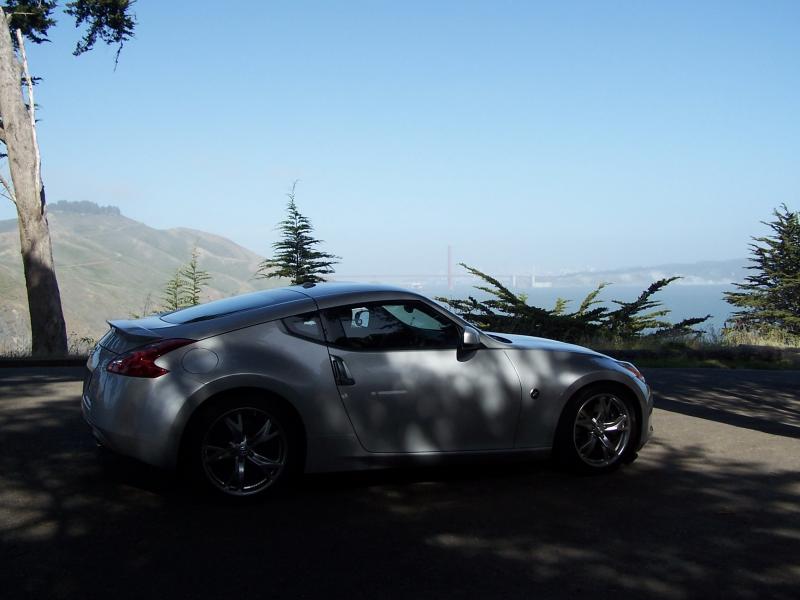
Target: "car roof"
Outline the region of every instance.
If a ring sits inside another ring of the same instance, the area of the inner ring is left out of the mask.
[[[367,294],[374,292],[393,292],[408,293],[409,290],[395,286],[373,283],[347,282],[340,282],[326,282],[289,286],[288,289],[300,292],[313,298]]]
[[[403,288],[388,285],[351,282],[325,282],[313,284],[307,284],[286,288],[303,294],[315,300],[320,309],[343,304],[376,301],[391,299],[425,299],[418,294]]]
[[[416,293],[393,286],[373,284],[340,282],[326,282],[270,289],[231,297],[182,309],[174,312],[135,320],[124,320],[109,322],[113,327],[130,335],[138,332],[152,336],[164,334],[163,329],[170,328],[171,335],[199,339],[234,329],[319,309],[323,310],[342,305],[356,305],[379,301],[421,301],[429,305],[436,306],[432,301]]]

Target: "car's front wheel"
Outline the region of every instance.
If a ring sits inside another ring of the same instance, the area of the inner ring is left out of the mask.
[[[565,465],[581,472],[603,472],[615,469],[635,456],[634,444],[636,427],[636,413],[629,398],[614,388],[599,386],[588,388],[577,394],[568,404],[562,417],[556,439],[555,450],[557,458]]]
[[[296,463],[297,456],[297,438],[292,420],[275,404],[254,399],[242,399],[217,404],[203,412],[193,431],[189,446],[191,469],[196,479],[208,489],[228,497],[260,497],[282,486]]]

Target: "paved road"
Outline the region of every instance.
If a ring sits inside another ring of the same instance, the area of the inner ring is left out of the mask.
[[[98,456],[77,412],[80,385],[74,369],[26,371],[0,370],[0,598],[277,598],[281,597],[534,598],[798,598],[800,574],[800,372],[651,370],[647,374],[657,394],[656,437],[634,464],[609,477],[576,477],[559,472],[546,463],[409,470],[305,478],[297,489],[260,506],[232,507],[193,497],[164,473],[118,458]]]

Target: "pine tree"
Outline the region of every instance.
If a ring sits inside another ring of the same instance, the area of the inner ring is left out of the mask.
[[[193,306],[200,303],[200,296],[204,287],[206,287],[211,279],[210,275],[207,271],[200,269],[198,265],[199,253],[197,246],[192,249],[191,260],[178,272],[184,281],[184,301],[186,305]]]
[[[175,274],[165,285],[162,295],[162,311],[169,312],[178,310],[187,306],[186,301],[186,291],[187,283],[182,274],[182,268],[177,270]]]
[[[183,266],[178,268],[174,275],[164,286],[161,298],[163,311],[173,311],[199,304],[201,293],[211,279],[210,273],[199,268],[199,251],[196,245],[192,251],[190,261]]]
[[[291,191],[287,195],[289,199],[286,218],[278,224],[277,229],[282,232],[282,238],[273,244],[274,253],[272,258],[264,260],[259,266],[256,276],[262,278],[280,278],[289,279],[292,285],[325,281],[321,275],[334,273],[333,265],[337,264],[340,257],[315,249],[323,242],[313,237],[313,227],[309,219],[300,213],[295,202],[295,190],[297,182],[293,183]]]
[[[743,310],[735,311],[732,318],[735,325],[746,329],[761,330],[778,329],[795,335],[800,334],[800,213],[790,211],[783,203],[780,208],[773,211],[774,221],[762,222],[772,230],[772,235],[754,238],[750,247],[752,254],[748,268],[755,273],[745,278],[745,282],[735,284],[739,291],[725,293],[725,301]]]

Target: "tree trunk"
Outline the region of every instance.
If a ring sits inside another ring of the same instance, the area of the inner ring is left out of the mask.
[[[31,326],[32,353],[36,356],[65,355],[67,351],[66,330],[54,265],[50,235],[45,209],[44,189],[38,177],[38,153],[33,126],[21,93],[21,68],[14,49],[6,15],[0,7],[0,117],[2,121],[2,135],[7,149],[9,168],[13,186],[12,201],[16,203],[22,257],[27,291]]]

